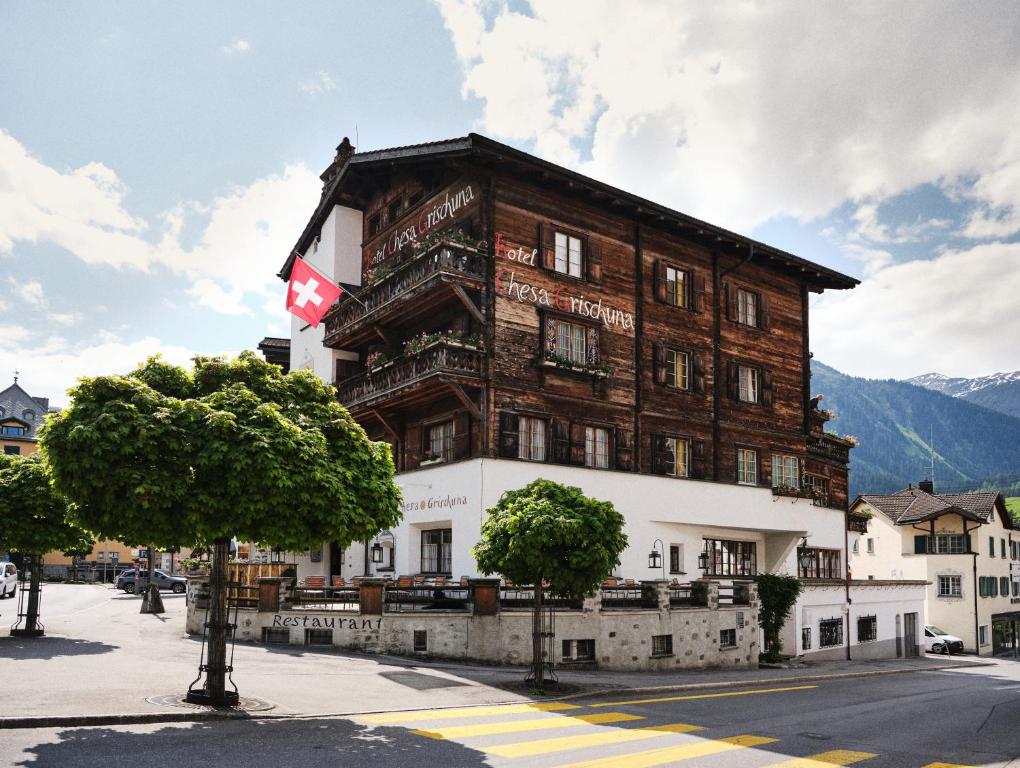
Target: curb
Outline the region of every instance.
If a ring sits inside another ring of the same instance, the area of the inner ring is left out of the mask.
[[[392,709],[339,713],[295,713],[291,714],[255,713],[233,710],[212,710],[180,712],[155,712],[103,715],[0,717],[0,730],[66,727],[77,727],[218,721],[245,721],[291,719],[355,718],[363,715],[397,713],[404,711],[419,711],[421,707],[408,710]],[[597,697],[653,694],[701,690],[741,688],[751,686],[886,676],[898,674],[993,666],[991,662],[959,662],[923,667],[767,678],[730,681],[705,682],[649,687],[622,687],[598,689],[559,696],[550,696],[542,701],[564,701]],[[509,700],[470,705],[454,705],[434,708],[438,712],[443,710],[525,703],[518,700]]]

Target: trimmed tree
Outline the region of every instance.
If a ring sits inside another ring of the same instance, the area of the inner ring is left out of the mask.
[[[788,575],[762,574],[756,577],[760,607],[759,621],[763,631],[765,646],[763,655],[766,661],[772,663],[779,662],[781,658],[782,644],[781,631],[802,589],[802,583],[798,578]]]
[[[25,625],[11,630],[11,634],[23,636],[38,636],[44,633],[39,624],[39,596],[43,554],[52,551],[72,551],[89,550],[95,542],[90,535],[68,521],[68,502],[52,485],[48,468],[42,455],[37,453],[27,457],[0,455],[0,509],[4,510],[0,534],[0,549],[26,554],[31,577]]]
[[[542,691],[544,686],[544,663],[542,647],[541,614],[543,603],[544,581],[550,581],[548,591],[555,596],[577,599],[592,595],[619,564],[621,554],[627,545],[623,517],[610,502],[601,501],[585,496],[580,488],[567,486],[539,478],[521,489],[506,492],[497,505],[487,510],[487,517],[482,527],[482,540],[472,549],[480,571],[487,575],[498,574],[516,583],[534,585],[533,618],[533,673],[535,690]]]
[[[226,601],[228,544],[232,537],[283,550],[303,550],[330,540],[342,546],[367,539],[400,522],[400,491],[393,481],[394,468],[388,444],[372,442],[335,398],[335,390],[306,370],[283,375],[279,369],[247,351],[234,360],[196,356],[192,371],[152,358],[130,375],[82,379],[71,392],[71,405],[46,423],[40,441],[49,455],[57,487],[79,504],[78,519],[102,536],[168,549],[186,543],[213,546],[210,588],[208,663],[203,691],[188,695],[195,701],[236,702],[236,693],[226,691]]]

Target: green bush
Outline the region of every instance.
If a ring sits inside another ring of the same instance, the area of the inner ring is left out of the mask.
[[[802,589],[802,583],[796,577],[783,575],[763,574],[756,577],[760,604],[760,612],[759,621],[763,631],[765,643],[763,657],[765,661],[774,663],[780,661],[782,648],[781,631]]]

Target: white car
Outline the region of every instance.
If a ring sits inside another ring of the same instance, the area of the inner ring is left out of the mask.
[[[951,655],[953,653],[962,653],[964,649],[964,643],[960,638],[947,633],[933,625],[926,625],[924,633],[925,637],[925,648],[927,652]]]
[[[0,562],[0,599],[15,596],[17,587],[17,570],[15,564],[8,562]]]

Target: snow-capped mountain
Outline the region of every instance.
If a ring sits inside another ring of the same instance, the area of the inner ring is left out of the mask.
[[[937,372],[927,373],[907,380],[908,383],[955,397],[961,398],[1008,415],[1020,416],[1020,371],[993,374],[975,378],[965,378],[949,377]]]

